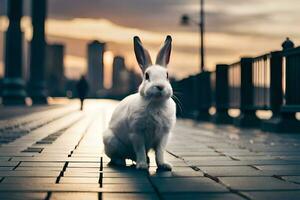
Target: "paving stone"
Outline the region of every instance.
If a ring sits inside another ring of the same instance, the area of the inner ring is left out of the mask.
[[[135,193],[152,193],[155,191],[150,183],[127,183],[125,184],[103,184],[103,191],[108,192],[126,193],[130,192]]]
[[[243,162],[234,160],[225,160],[221,161],[215,160],[217,161],[211,160],[206,161],[204,160],[200,160],[196,161],[189,161],[187,162],[191,165],[197,166],[201,167],[199,166],[242,166],[247,165]]]
[[[173,165],[172,170],[174,172],[195,172],[195,170],[190,167],[186,166],[182,167],[174,167]],[[155,167],[149,167],[149,171],[156,171],[157,169],[156,165]]]
[[[39,192],[0,192],[0,199],[5,200],[44,200],[46,198],[47,194],[46,192],[42,193],[43,192],[37,193]]]
[[[8,171],[14,169],[14,167],[0,167],[0,171]]]
[[[151,171],[150,174],[153,177],[169,177],[167,178],[176,177],[202,177],[205,175],[200,171],[194,171],[190,172],[184,171],[167,171],[161,172]]]
[[[264,156],[269,155],[269,154],[261,152],[257,153],[248,151],[237,151],[235,152],[222,152],[223,154],[233,156],[242,156],[240,157],[245,156]]]
[[[300,152],[283,152],[279,151],[281,152],[267,152],[268,155],[277,156],[300,156]]]
[[[235,194],[225,193],[177,193],[178,192],[174,193],[164,194],[161,196],[166,200],[193,200],[197,199],[214,200],[244,200],[244,198]]]
[[[3,167],[14,167],[18,165],[19,163],[20,162],[8,161],[0,161],[0,166]]]
[[[300,198],[300,191],[277,191],[271,190],[273,191],[255,191],[243,192],[243,194],[244,194],[252,199],[259,200],[264,200],[268,199],[273,200],[299,200]]]
[[[0,183],[55,183],[56,179],[56,177],[48,178],[40,177],[36,178],[30,177],[7,177]]]
[[[100,168],[73,168],[67,167],[65,171],[68,172],[74,173],[75,172],[87,172],[100,173]]]
[[[159,199],[155,193],[102,193],[101,196],[102,198],[100,199],[105,200],[157,200]]]
[[[297,160],[278,160],[280,159],[274,160],[270,160],[266,159],[264,160],[255,160],[241,161],[244,163],[250,165],[257,165],[255,166],[264,165],[299,165],[300,163],[300,159],[299,161]]]
[[[270,176],[274,175],[281,176],[300,176],[300,169],[298,170],[263,170],[263,173]]]
[[[96,200],[100,199],[97,197],[99,196],[98,193],[94,192],[53,192],[51,195],[50,200]]]
[[[61,171],[62,169],[62,167],[23,167],[17,166],[19,167],[15,168],[15,171],[45,171],[43,172],[48,171]]]
[[[139,178],[135,177],[133,178],[104,178],[103,177],[102,182],[105,186],[105,184],[134,184],[145,183],[149,183],[149,181],[147,177],[141,177]]]
[[[149,172],[144,171],[140,171],[134,170],[136,171],[124,172],[104,172],[103,175],[104,178],[124,178],[129,177],[127,178],[134,177],[147,177],[148,173]]]
[[[159,191],[164,193],[167,192],[227,192],[227,189],[219,184],[210,179],[203,177],[192,177],[176,178],[153,178],[155,177],[151,178],[151,179]]]
[[[224,177],[241,176],[263,176],[265,175],[262,171],[254,169],[254,168],[247,166],[212,166],[210,167],[199,167],[201,170],[210,175],[217,177]]]
[[[187,156],[183,157],[185,161],[201,161],[199,162],[204,161],[204,162],[207,161],[232,161],[232,159],[228,157],[224,156],[198,156],[190,157]]]
[[[57,192],[103,192],[104,190],[105,189],[99,187],[99,184],[59,184],[39,183],[30,183],[26,182],[26,184],[22,183],[8,183],[4,184],[2,183],[0,188],[0,192],[6,192],[10,191],[25,192],[29,191],[36,192],[59,191]],[[109,188],[108,187],[107,191],[111,191],[113,189]],[[130,190],[134,190],[131,187]]]
[[[111,167],[105,166],[105,165],[104,163],[105,168],[104,166],[102,170],[104,173],[108,172],[123,173],[141,173],[137,171],[135,167],[136,166],[128,167]],[[98,169],[96,170],[100,170],[100,168],[97,168]],[[96,169],[96,168],[90,168],[92,169]],[[76,168],[79,169],[81,168]],[[156,170],[156,167],[155,168]]]
[[[178,156],[183,157],[194,157],[209,156],[220,156],[220,153],[215,152],[211,150],[212,151],[206,151],[192,152],[188,152],[184,151],[180,152],[171,152]]]
[[[58,171],[26,171],[0,171],[0,177],[56,177],[58,176],[60,172]]]
[[[11,158],[10,157],[4,156],[5,157],[0,157],[0,161],[7,161]]]
[[[73,177],[61,177],[59,184],[60,183],[68,183],[77,184],[75,183],[82,184],[90,184],[88,183],[98,184],[99,182],[99,177],[78,177],[80,178],[76,177],[77,178]]]
[[[300,165],[256,165],[256,167],[262,170],[274,170],[272,171],[277,170],[300,170]]]
[[[23,152],[28,152],[41,153],[43,150],[43,148],[29,147],[28,148],[22,151]]]
[[[243,197],[230,192],[222,183],[226,184],[236,190],[240,190],[250,199],[293,199],[294,196],[298,197],[300,170],[300,135],[265,134],[257,130],[242,130],[228,126],[219,126],[208,124],[196,124],[192,121],[179,119],[167,149],[172,153],[165,152],[165,159],[173,165],[173,172],[156,172],[156,166],[154,154],[150,153],[150,165],[149,172],[141,172],[132,167],[114,168],[107,165],[110,160],[104,153],[100,134],[105,128],[112,108],[111,103],[105,104],[103,100],[93,101],[89,100],[85,111],[68,114],[64,111],[59,114],[49,112],[45,115],[31,120],[27,127],[22,125],[23,122],[14,122],[17,126],[10,129],[11,138],[4,138],[8,144],[0,146],[0,178],[0,193],[10,194],[24,192],[32,192],[26,194],[44,194],[41,199],[45,199],[46,192],[51,191],[50,199],[157,199],[157,191],[161,199],[243,199]],[[50,121],[50,115],[56,117],[60,114],[61,118],[56,120],[33,131],[28,131],[43,121]],[[213,177],[217,176],[222,184],[204,176],[202,170]],[[131,166],[134,162],[126,160],[127,166]],[[4,131],[0,119],[0,134]],[[272,177],[274,175],[281,176],[284,180]],[[152,184],[157,188],[156,194]],[[256,166],[258,170],[248,165]],[[197,171],[196,165],[202,171]],[[20,132],[25,133],[21,138]],[[290,194],[284,191],[289,190]],[[60,183],[55,183],[57,179]]]
[[[254,156],[250,155],[252,156],[231,156],[234,158],[242,161],[255,160],[270,160],[279,159],[279,157],[267,155],[257,156],[259,155]]]
[[[282,178],[287,181],[295,183],[300,184],[300,176],[283,176]]]
[[[251,190],[300,190],[300,185],[299,185],[281,180],[271,177],[221,177],[220,179],[223,183],[232,188],[236,190],[250,191]]]
[[[64,166],[65,162],[20,162],[22,163],[18,166],[21,167],[60,167],[62,168]]]
[[[186,163],[182,161],[177,161],[179,160],[175,161],[174,161],[166,159],[166,161],[170,163],[173,167],[185,167],[188,165]],[[156,162],[155,164],[154,162],[149,165],[151,166],[155,166],[156,168]]]
[[[100,176],[100,173],[96,172],[73,172],[67,171],[65,172],[64,173],[64,177],[83,177],[96,178]]]
[[[100,168],[100,163],[80,163],[70,162],[68,165],[68,167],[71,167],[69,168],[74,167],[79,168],[81,167],[86,168],[90,168],[88,167],[93,168]]]
[[[299,161],[300,160],[300,156],[292,156],[287,155],[283,156],[278,156],[281,158],[279,159],[286,160],[298,160]]]

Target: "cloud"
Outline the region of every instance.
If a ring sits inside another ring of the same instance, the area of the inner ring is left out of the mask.
[[[166,34],[171,34],[174,38],[174,48],[171,66],[172,72],[181,77],[198,71],[198,49],[199,39],[198,27],[184,27],[179,24],[180,16],[184,13],[189,13],[197,20],[199,16],[199,0],[84,0],[48,0],[48,7],[47,36],[49,42],[61,42],[66,44],[66,55],[86,58],[86,43],[94,38],[108,42],[107,49],[116,55],[120,54],[126,57],[126,61],[129,66],[136,66],[132,48],[132,35],[140,35],[150,52],[154,55]],[[290,36],[296,44],[300,41],[300,29],[297,25],[300,19],[300,7],[299,0],[251,0],[247,1],[237,0],[208,0],[206,4],[206,36],[205,41],[207,56],[207,65],[209,69],[213,69],[215,64],[221,62],[229,63],[237,60],[242,55],[255,55],[280,48],[280,44],[286,36]],[[24,13],[30,16],[30,0],[24,0]],[[0,16],[4,11],[4,0],[0,0]],[[30,27],[30,20],[26,17],[23,21],[24,26]],[[27,40],[30,38],[30,28],[26,29]]]
[[[179,22],[180,16],[184,13],[188,13],[194,15],[198,20],[199,0],[150,0],[83,0],[48,0],[48,18],[59,19],[89,18],[98,19],[106,19],[118,25],[134,28],[159,32],[176,31],[189,31],[196,32],[198,28],[192,28],[180,27]],[[297,0],[288,0],[284,1],[280,0],[251,0],[247,1],[235,0],[226,0],[224,1],[216,0],[205,1],[206,13],[206,30],[209,32],[216,32],[237,33],[236,28],[244,27],[243,34],[249,34],[256,33],[252,23],[265,25],[270,23],[275,24],[279,27],[285,23],[291,25],[299,21],[300,17],[299,11],[300,5]],[[30,0],[24,0],[24,13],[30,16]],[[4,12],[6,0],[0,0],[0,15]]]
[[[89,0],[85,1],[79,0],[64,0],[64,4],[59,0],[51,0],[49,3],[49,16],[53,18],[99,18],[104,18],[122,26],[132,27],[146,30],[165,31],[167,30],[176,31],[188,30],[179,25],[180,16],[184,13],[194,14],[196,19],[198,19],[197,14],[199,10],[199,0],[187,0],[183,1],[179,0],[119,0]],[[280,15],[280,13],[288,11],[290,14],[290,18],[300,18],[298,0],[289,0],[285,1],[277,0],[272,1],[266,0],[251,0],[247,1],[235,0],[227,0],[225,1],[215,0],[206,1],[207,15],[206,14],[207,25],[207,32],[214,32],[229,31],[230,27],[237,24],[247,24],[253,21],[257,22],[266,21],[274,16]],[[197,31],[197,29],[190,29],[193,31]]]

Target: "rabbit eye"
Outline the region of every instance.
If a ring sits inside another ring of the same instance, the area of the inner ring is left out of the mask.
[[[166,74],[168,80],[169,76],[168,71]]]
[[[145,79],[147,80],[151,79],[150,78],[148,73],[145,73]]]

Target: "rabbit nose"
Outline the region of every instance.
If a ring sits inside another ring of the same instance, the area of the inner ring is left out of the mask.
[[[161,91],[165,88],[162,86],[155,86],[156,89],[160,91]]]

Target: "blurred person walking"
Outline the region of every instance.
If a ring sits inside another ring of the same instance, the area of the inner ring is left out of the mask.
[[[78,97],[79,97],[81,103],[80,110],[83,110],[83,104],[86,97],[88,93],[89,87],[89,85],[85,77],[82,75],[79,81],[78,81],[76,86],[77,88]]]

